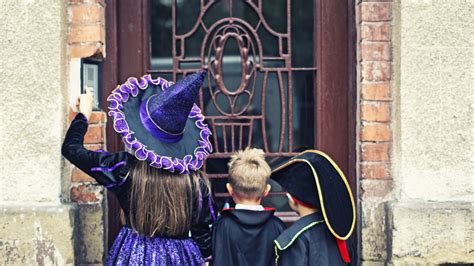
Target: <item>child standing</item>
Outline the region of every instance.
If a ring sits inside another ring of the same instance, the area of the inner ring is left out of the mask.
[[[130,153],[125,151],[112,154],[102,151],[89,151],[84,148],[83,142],[92,108],[92,98],[89,94],[81,95],[79,106],[80,113],[73,120],[63,143],[62,153],[66,158],[115,194],[125,215],[125,223],[113,245],[106,261],[106,265],[204,265],[203,257],[209,256],[211,252],[210,225],[213,221],[212,207],[208,182],[199,171],[205,159],[212,149],[209,139],[210,132],[199,109],[194,103],[207,72],[200,72],[184,79],[173,85],[160,78],[154,80],[148,75],[139,80],[131,78],[124,84],[116,88],[109,97],[109,114],[113,120],[114,128],[121,136]]]
[[[292,158],[273,170],[271,178],[278,182],[287,192],[290,207],[302,217],[275,239],[276,265],[344,265],[351,262],[345,241],[349,238],[355,226],[355,210],[353,197],[345,176],[329,156],[320,151],[308,150]]]
[[[229,266],[236,265],[272,265],[274,260],[273,255],[273,240],[283,231],[285,227],[282,221],[278,218],[274,216],[275,209],[271,208],[264,208],[261,204],[262,198],[268,194],[271,188],[268,182],[271,170],[265,160],[263,151],[258,149],[248,149],[235,153],[231,158],[229,165],[229,183],[227,183],[227,189],[236,204],[235,208],[223,210],[214,225],[213,232],[213,249],[212,264]]]

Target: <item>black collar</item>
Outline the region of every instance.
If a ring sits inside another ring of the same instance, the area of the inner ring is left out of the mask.
[[[275,241],[276,247],[280,250],[284,250],[290,246],[302,233],[318,224],[324,223],[324,220],[322,216],[322,213],[318,211],[318,212],[302,217],[291,226],[284,231]]]
[[[248,225],[257,225],[266,223],[270,219],[274,216],[275,208],[266,208],[261,211],[241,209],[228,208],[221,211],[221,215],[231,217],[237,222],[241,224]]]

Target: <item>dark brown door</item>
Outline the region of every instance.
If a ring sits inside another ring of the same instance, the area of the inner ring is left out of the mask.
[[[213,132],[214,153],[210,156],[204,168],[211,179],[219,206],[229,201],[225,188],[228,159],[234,151],[250,146],[263,149],[269,162],[278,157],[285,156],[289,157],[304,149],[313,148],[323,150],[334,158],[348,177],[351,185],[355,190],[355,171],[354,68],[353,2],[329,0],[310,1],[290,0],[194,0],[129,0],[111,1],[107,2],[107,53],[104,77],[105,95],[130,76],[140,76],[146,73],[172,80],[179,79],[202,68],[209,70],[208,80],[202,88],[199,103]],[[295,217],[288,207],[277,184],[273,184],[274,189],[265,204],[277,207],[278,215],[289,222]],[[117,204],[110,198],[109,203],[109,240],[113,241],[117,231]],[[109,150],[121,150],[121,144],[113,130],[108,130],[107,138]]]

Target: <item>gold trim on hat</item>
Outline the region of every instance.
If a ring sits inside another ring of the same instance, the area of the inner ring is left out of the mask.
[[[298,162],[306,163],[310,167],[316,182],[318,193],[319,198],[321,205],[321,210],[323,214],[324,219],[331,233],[336,237],[341,240],[347,240],[352,233],[355,227],[356,216],[355,205],[352,193],[346,178],[344,174],[337,165],[328,155],[321,151],[317,150],[307,150],[295,156],[298,156],[309,152],[317,154],[322,156],[330,162],[333,167],[334,167],[341,177],[345,185],[350,197],[353,213],[353,218],[350,230],[345,236],[341,236],[336,233],[332,227],[327,217],[324,202],[322,195],[322,192],[320,187],[319,178],[316,171],[310,162],[306,159],[291,159],[286,163],[273,170],[272,173],[276,172],[288,166]]]
[[[155,126],[160,130],[167,134],[175,136],[179,136],[184,134],[185,130],[185,128],[179,133],[172,133],[167,131],[163,129],[154,121],[150,115],[148,108],[148,103],[150,99],[156,95],[155,93],[154,95],[150,96],[147,100],[145,104],[145,106],[147,114],[148,117]]]

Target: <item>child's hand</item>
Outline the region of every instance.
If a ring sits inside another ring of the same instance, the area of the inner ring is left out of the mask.
[[[86,93],[81,94],[78,99],[77,104],[76,104],[79,111],[81,113],[89,120],[91,116],[92,112],[93,100],[92,92],[91,94],[90,88],[86,87]]]

